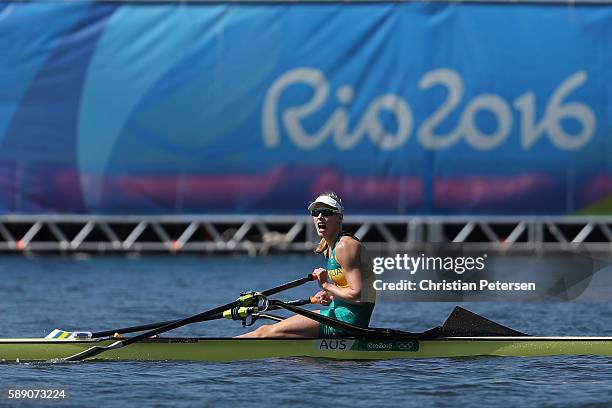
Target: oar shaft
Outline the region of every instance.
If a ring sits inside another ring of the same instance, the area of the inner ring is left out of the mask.
[[[115,334],[124,334],[144,331],[146,330],[150,330],[165,326],[172,323],[180,321],[182,319],[176,319],[163,322],[153,323],[144,325],[127,327],[118,329],[95,332],[92,333],[92,338],[98,338],[112,336]],[[222,314],[218,314],[209,318],[198,320],[200,322],[218,319],[223,318]]]
[[[170,320],[168,321],[148,324],[144,325],[134,326],[110,330],[101,331],[92,333],[92,338],[97,338],[111,336],[115,334],[115,333],[119,334],[123,334],[137,332],[141,331],[154,329],[171,323],[178,320]]]
[[[311,281],[316,280],[312,274],[308,274],[308,275],[304,277],[270,289],[260,292],[265,296],[270,296],[302,285]]]

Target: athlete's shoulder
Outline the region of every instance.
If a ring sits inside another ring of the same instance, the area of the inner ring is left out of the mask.
[[[345,254],[347,255],[356,254],[360,252],[362,244],[360,240],[353,236],[348,234],[341,237],[338,242],[335,249],[336,254]]]

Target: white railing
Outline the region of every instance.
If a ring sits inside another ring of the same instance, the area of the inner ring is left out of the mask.
[[[235,215],[147,216],[35,215],[0,215],[0,252],[155,252],[178,253],[215,253],[242,252],[253,256],[277,253],[311,251],[318,240],[309,216]],[[514,251],[539,249],[544,250],[562,250],[578,247],[593,251],[612,252],[612,217],[451,217],[367,216],[346,216],[344,224],[345,229],[352,232],[373,248],[413,248],[434,243],[468,243],[472,246],[501,250]]]

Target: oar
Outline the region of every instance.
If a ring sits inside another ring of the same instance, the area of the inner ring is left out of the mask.
[[[216,315],[234,307],[247,306],[251,305],[255,297],[252,293],[251,296],[245,294],[235,301],[209,310],[184,319],[179,320],[130,338],[119,340],[107,346],[95,346],[73,355],[67,357],[62,360],[66,361],[78,361],[93,357],[105,351],[109,350],[122,348],[138,341],[193,323],[207,319],[208,317]],[[314,280],[313,274],[307,276],[264,291],[259,295],[268,296],[299,286],[308,282]]]
[[[354,335],[365,337],[381,337],[416,338],[419,334],[404,331],[382,328],[364,328],[322,315],[318,313],[308,310],[277,300],[270,300],[270,305],[279,307],[281,308],[306,317],[321,323],[343,330]]]
[[[114,330],[108,330],[96,332],[92,332],[91,338],[98,338],[112,336],[115,334],[122,334],[138,332],[142,331],[155,329],[178,321],[181,319],[176,319],[167,321],[154,323],[143,325],[121,328]]]
[[[339,329],[360,337],[398,338],[421,339],[463,337],[489,337],[493,336],[516,337],[529,337],[529,335],[507,327],[460,307],[456,306],[443,325],[418,333],[382,328],[366,328],[357,326],[313,312],[279,300],[270,300],[270,306],[276,306],[319,322]]]
[[[45,337],[49,339],[72,340],[76,337],[76,334],[82,334],[82,339],[87,340],[113,336],[117,334],[125,334],[155,329],[181,320],[182,319],[176,319],[163,322],[153,323],[149,324],[95,332],[81,331],[67,331],[59,329],[55,329]],[[317,303],[316,299],[313,296],[308,299],[298,299],[285,302],[286,303],[295,306],[301,306],[309,304]],[[209,321],[224,318],[233,318],[225,314],[229,311],[225,311],[212,316],[196,321],[199,322]],[[272,306],[267,309],[270,310],[277,310],[281,308],[278,306]],[[238,317],[233,320],[240,320]]]
[[[94,332],[82,331],[72,332],[59,329],[55,329],[48,334],[45,338],[56,339],[69,339],[74,336],[75,333],[84,333],[86,339],[94,339],[111,336],[118,334],[122,334],[131,333],[154,329],[177,321],[181,319],[176,319],[167,321],[154,323],[143,325],[133,326],[116,329]]]

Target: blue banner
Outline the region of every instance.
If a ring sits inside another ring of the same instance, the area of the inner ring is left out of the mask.
[[[167,213],[304,213],[307,202],[319,192],[331,189],[341,194],[350,213],[415,214],[543,214],[612,213],[612,7],[605,5],[474,3],[195,3],[1,2],[0,7],[0,188],[1,213]]]

